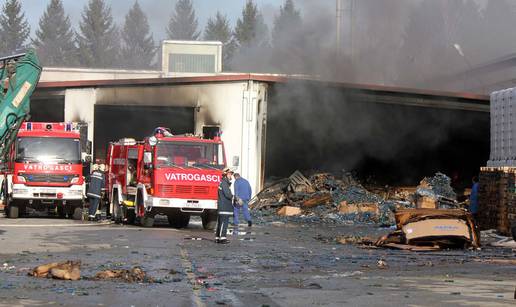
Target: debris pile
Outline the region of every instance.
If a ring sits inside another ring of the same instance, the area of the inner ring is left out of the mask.
[[[98,280],[115,279],[121,280],[130,283],[138,282],[139,283],[147,282],[150,283],[154,282],[153,278],[148,276],[145,271],[144,271],[139,267],[134,267],[129,270],[125,269],[113,270],[107,270],[99,272],[96,274],[94,279]]]
[[[427,177],[422,180],[416,191],[416,203],[418,208],[425,208],[434,209],[436,208],[447,209],[457,208],[457,196],[452,187],[451,186],[451,179],[447,176],[441,173],[437,173],[434,177]]]
[[[393,225],[395,221],[394,212],[399,209],[414,208],[457,208],[456,195],[451,186],[451,179],[442,173],[438,173],[433,177],[424,178],[417,188],[410,187],[406,188],[372,187],[366,188],[361,184],[348,172],[344,172],[340,179],[329,173],[318,173],[307,178],[297,170],[289,178],[285,178],[275,182],[259,193],[251,200],[250,207],[258,218],[265,218],[272,217],[291,221],[308,222],[350,223],[354,222],[365,223],[375,223],[385,225]]]
[[[375,244],[376,246],[415,251],[428,251],[457,247],[461,248],[468,247],[476,248],[480,246],[480,239],[477,234],[476,229],[471,214],[463,210],[457,209],[406,209],[404,210],[398,210],[395,215],[397,229],[393,232],[380,238]]]
[[[387,199],[369,191],[363,186],[349,173],[344,173],[341,179],[337,179],[334,175],[327,173],[319,173],[307,178],[297,170],[288,178],[282,179],[274,183],[259,193],[250,203],[250,207],[258,217],[277,217],[293,221],[308,222],[348,223],[352,222],[394,224],[394,209],[412,207],[412,202],[399,198]]]
[[[81,261],[67,261],[59,263],[56,262],[38,266],[31,271],[29,275],[36,277],[42,277],[59,279],[66,280],[71,280],[75,281],[80,279],[81,275],[80,270]]]

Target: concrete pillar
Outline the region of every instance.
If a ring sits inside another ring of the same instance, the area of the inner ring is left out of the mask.
[[[94,148],[94,108],[96,101],[96,89],[89,88],[85,89],[67,89],[65,92],[65,121],[78,122],[84,122],[88,124],[88,138],[92,143],[92,148]]]

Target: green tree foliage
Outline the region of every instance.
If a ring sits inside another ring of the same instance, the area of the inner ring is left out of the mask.
[[[81,64],[90,67],[95,67],[99,68],[108,67],[114,67],[118,66],[119,60],[118,56],[120,45],[119,36],[117,28],[113,21],[110,7],[105,4],[104,0],[90,0],[84,9],[80,26],[80,33],[77,34],[77,39],[80,52],[80,58]]]
[[[39,22],[39,29],[35,31],[36,37],[33,41],[33,45],[37,49],[38,55],[44,65],[55,66],[69,66],[77,64],[77,48],[75,47],[74,34],[69,17],[65,14],[62,1],[60,0],[51,0]]]
[[[179,0],[176,4],[174,12],[169,22],[167,30],[168,35],[170,39],[179,40],[197,40],[201,33],[198,30],[198,23],[193,5],[191,0]]]
[[[0,52],[3,54],[11,54],[25,47],[25,43],[29,37],[30,29],[28,22],[26,20],[25,15],[21,10],[21,3],[17,0],[7,0],[3,6],[0,18],[0,38],[1,42],[0,47]]]
[[[242,16],[237,20],[237,24],[235,30],[235,37],[240,48],[250,48],[267,46],[269,42],[268,35],[268,28],[264,21],[263,15],[261,14],[256,5],[252,0],[248,0],[242,12]]]
[[[302,26],[302,21],[300,13],[296,8],[293,0],[286,0],[283,6],[280,7],[279,15],[276,16],[274,22],[274,27],[272,33],[272,43],[275,48],[284,45],[286,40],[288,44],[289,38],[293,32],[297,32]]]
[[[122,47],[121,51],[124,67],[129,68],[135,68],[144,69],[149,68],[152,66],[156,52],[156,48],[154,45],[154,40],[151,33],[147,17],[139,5],[138,1],[136,1],[128,13],[125,18],[125,23],[121,33],[122,43]]]
[[[234,53],[236,46],[233,36],[229,21],[225,15],[223,15],[219,12],[217,12],[214,18],[209,18],[205,29],[204,38],[206,40],[215,41],[219,41],[223,43],[223,59],[224,65],[227,65]]]

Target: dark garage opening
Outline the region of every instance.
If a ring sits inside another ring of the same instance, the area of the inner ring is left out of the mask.
[[[354,98],[344,89],[330,88],[321,86],[275,85],[270,94],[268,105],[267,134],[267,145],[265,171],[265,178],[288,176],[297,169],[308,175],[317,171],[341,174],[343,170],[354,172],[360,180],[383,185],[415,185],[425,176],[430,176],[439,171],[453,177],[457,188],[462,188],[470,185],[472,176],[476,175],[489,158],[489,112],[444,109],[368,102]]]
[[[124,106],[102,105],[96,105],[94,112],[94,130],[95,150],[94,155],[95,159],[105,159],[106,155],[106,150],[109,142],[118,140],[122,138],[133,138],[140,140],[147,136],[150,136],[155,128],[160,126],[170,128],[173,134],[194,133],[194,108],[151,106]]]
[[[64,122],[64,97],[59,97],[55,98],[31,98],[30,115],[30,121],[37,122]]]

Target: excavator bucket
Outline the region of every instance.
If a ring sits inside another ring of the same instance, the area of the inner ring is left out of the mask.
[[[30,98],[35,89],[41,74],[42,68],[37,57],[33,51],[27,53],[8,57],[0,58],[0,135],[0,162],[5,162],[8,151],[10,146],[14,140],[19,129],[23,121],[28,119],[30,108]]]

